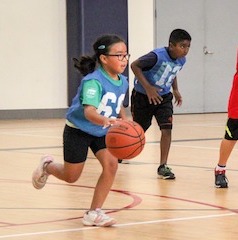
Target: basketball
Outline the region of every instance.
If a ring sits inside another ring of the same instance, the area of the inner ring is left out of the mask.
[[[105,139],[107,148],[111,154],[118,158],[119,159],[131,159],[139,155],[143,149],[145,144],[145,137],[144,132],[141,126],[137,123],[133,121],[120,120],[117,124],[111,126],[108,131]]]

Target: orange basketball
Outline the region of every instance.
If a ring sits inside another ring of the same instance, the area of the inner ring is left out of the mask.
[[[144,132],[141,126],[137,123],[133,121],[129,121],[121,120],[118,123],[110,127],[108,131],[105,139],[107,148],[110,152],[113,155],[119,159],[130,159],[135,157],[140,154],[144,147],[145,143],[145,137]]]

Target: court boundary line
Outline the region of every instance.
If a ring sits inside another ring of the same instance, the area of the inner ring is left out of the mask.
[[[150,221],[134,222],[121,224],[117,224],[112,227],[123,227],[139,225],[148,224],[162,223],[169,222],[176,222],[181,221],[205,219],[214,218],[224,217],[238,215],[235,213],[226,213],[226,214],[206,215],[202,216],[186,217],[179,218],[163,219]],[[42,232],[22,233],[18,234],[4,235],[0,236],[0,239],[9,238],[22,237],[31,236],[42,235],[60,233],[73,232],[77,232],[87,230],[94,230],[102,227],[97,227],[93,226],[91,227],[85,227],[68,229],[60,230],[42,231]]]

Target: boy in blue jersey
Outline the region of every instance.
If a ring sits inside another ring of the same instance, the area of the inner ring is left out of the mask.
[[[121,119],[126,119],[126,115],[122,105],[128,88],[128,82],[126,77],[122,75],[128,63],[129,56],[125,42],[116,35],[104,35],[97,39],[93,46],[95,54],[94,56],[82,56],[79,60],[74,59],[75,67],[81,72],[84,77],[82,80],[77,93],[66,115],[66,123],[63,136],[64,160],[64,164],[56,163],[51,156],[43,156],[39,165],[32,175],[32,181],[33,185],[36,189],[40,189],[45,186],[48,176],[52,175],[61,180],[71,183],[77,181],[81,174],[86,160],[89,147],[102,165],[102,172],[96,185],[90,209],[83,216],[83,224],[90,226],[110,226],[116,223],[115,219],[105,214],[101,209],[104,203],[112,185],[115,177],[118,165],[118,159],[110,154],[105,145],[105,136],[108,130],[108,126],[114,124]]]
[[[157,48],[136,60],[131,64],[131,68],[135,76],[134,87],[131,97],[131,109],[133,120],[139,123],[143,128],[145,132],[151,125],[153,116],[154,116],[161,131],[160,152],[160,165],[157,171],[159,177],[163,179],[175,179],[175,175],[167,165],[168,158],[171,142],[171,137],[173,113],[173,105],[172,100],[174,95],[175,103],[179,107],[182,103],[182,98],[178,89],[177,78],[176,76],[186,62],[186,56],[189,50],[191,41],[191,37],[188,32],[182,29],[175,29],[170,34],[168,47]],[[172,87],[173,93],[171,91]]]

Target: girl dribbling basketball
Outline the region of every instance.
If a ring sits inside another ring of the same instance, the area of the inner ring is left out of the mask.
[[[107,126],[115,123],[117,118],[126,119],[126,115],[122,104],[128,88],[128,82],[125,76],[122,75],[128,63],[129,56],[125,42],[119,37],[115,35],[105,35],[98,38],[93,47],[95,54],[93,57],[83,56],[78,60],[74,59],[75,66],[81,73],[84,77],[80,85],[66,116],[66,123],[63,136],[64,160],[64,164],[56,163],[51,156],[43,156],[37,169],[33,172],[32,179],[33,186],[37,189],[41,189],[45,186],[48,176],[52,175],[61,180],[71,183],[77,181],[81,174],[87,157],[88,148],[90,148],[102,166],[102,172],[96,185],[90,209],[83,215],[83,224],[90,226],[110,226],[117,222],[113,218],[105,214],[101,209],[109,192],[114,180],[118,165],[118,159],[111,154],[107,149],[105,143],[105,136],[108,130]]]

